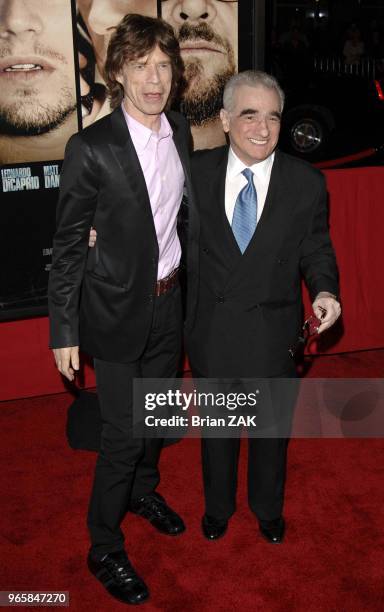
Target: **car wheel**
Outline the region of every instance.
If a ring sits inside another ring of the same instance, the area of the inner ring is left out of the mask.
[[[284,139],[285,149],[294,154],[312,161],[320,159],[326,150],[329,143],[330,133],[326,118],[319,113],[311,111],[307,109],[299,110],[287,114],[284,121]]]

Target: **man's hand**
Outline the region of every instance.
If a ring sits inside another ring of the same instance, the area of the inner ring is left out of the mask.
[[[97,238],[97,233],[95,229],[95,228],[92,227],[90,231],[89,237],[89,241],[88,245],[91,249],[92,248],[95,246]]]
[[[312,305],[314,313],[321,321],[321,324],[318,329],[318,333],[321,333],[333,325],[341,314],[341,307],[339,303],[332,294],[325,292],[320,292],[316,297]]]
[[[57,367],[61,374],[65,376],[69,381],[73,381],[75,376],[74,377],[74,372],[79,370],[79,346],[69,347],[59,348],[53,349],[53,351]]]

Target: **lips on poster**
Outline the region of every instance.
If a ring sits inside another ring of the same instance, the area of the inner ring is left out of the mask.
[[[62,159],[66,143],[69,137],[78,130],[74,47],[73,42],[73,17],[71,0],[0,0],[0,163],[8,165]]]

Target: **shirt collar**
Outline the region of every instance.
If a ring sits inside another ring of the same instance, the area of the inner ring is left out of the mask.
[[[122,102],[121,106],[131,137],[138,152],[144,151],[152,137],[153,138],[158,141],[164,138],[172,137],[173,132],[168,120],[164,113],[161,113],[160,118],[160,127],[159,132],[155,132],[132,117],[126,110]]]
[[[232,179],[239,175],[244,169],[248,167],[243,163],[235,153],[230,146],[228,158],[227,175],[230,179]],[[274,152],[264,160],[260,162],[253,164],[250,168],[255,175],[259,178],[267,177],[272,167],[275,155],[275,152]]]

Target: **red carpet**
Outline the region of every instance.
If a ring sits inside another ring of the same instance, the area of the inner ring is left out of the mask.
[[[282,546],[269,545],[259,537],[256,522],[246,505],[245,478],[246,444],[242,451],[237,513],[231,520],[227,537],[216,542],[205,542],[200,533],[200,519],[203,509],[198,440],[186,440],[163,452],[161,491],[187,521],[187,533],[175,539],[160,535],[139,517],[128,515],[124,524],[130,556],[150,587],[152,596],[150,602],[142,606],[143,611],[186,611],[195,612],[240,610],[270,612],[311,611],[344,612],[384,610],[383,462],[384,440],[293,440],[290,444],[285,514],[287,522],[286,540]],[[66,590],[70,592],[70,609],[75,611],[128,609],[108,597],[86,568],[85,561],[88,545],[85,517],[95,454],[69,450],[64,433],[69,395],[54,396],[2,403],[0,409],[2,471],[0,478],[2,505],[0,520],[1,550],[0,590]],[[309,375],[330,376],[383,377],[384,350],[363,353],[317,358]]]

